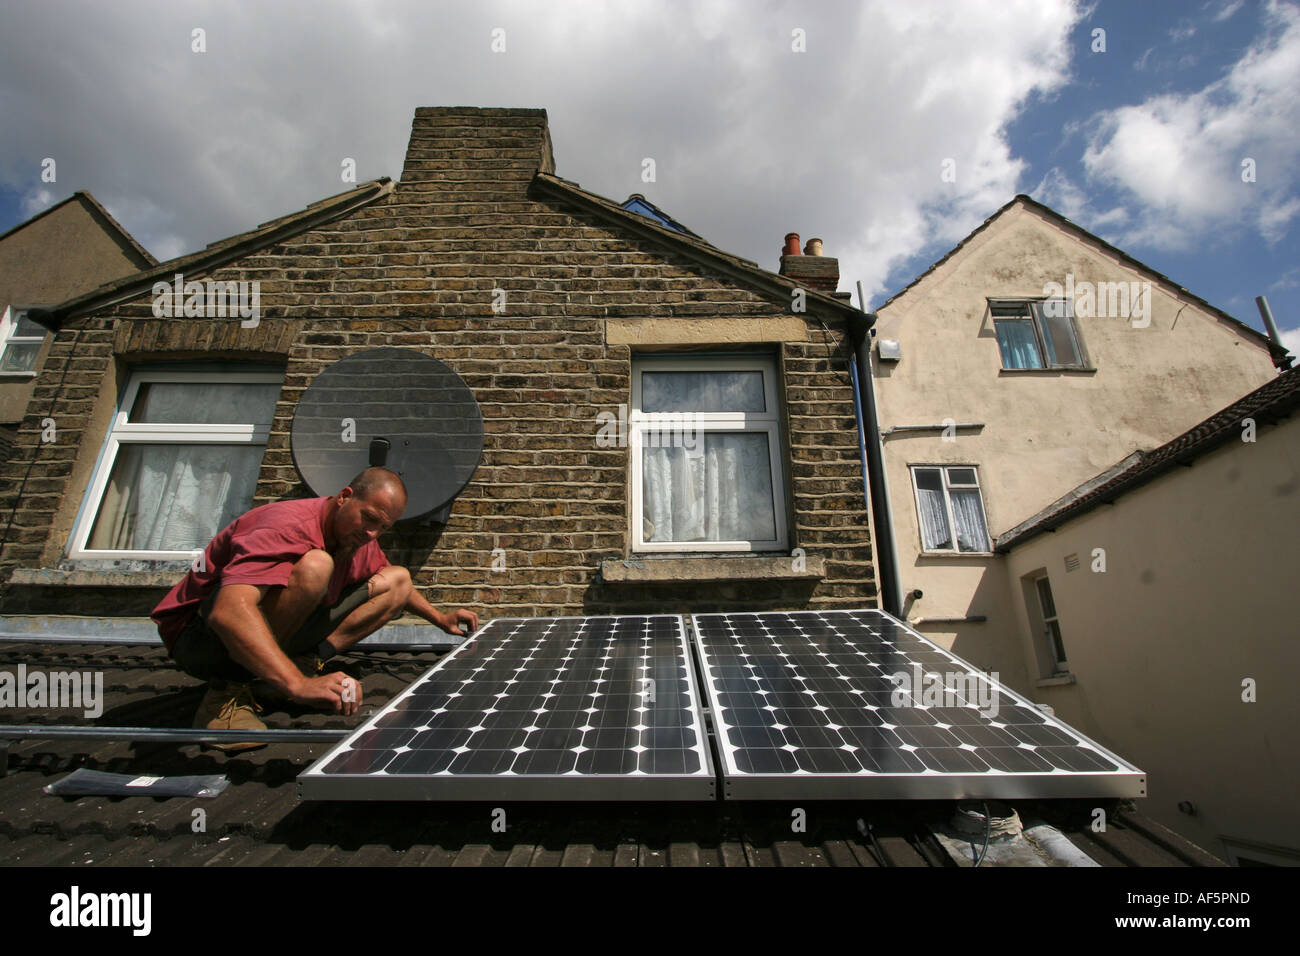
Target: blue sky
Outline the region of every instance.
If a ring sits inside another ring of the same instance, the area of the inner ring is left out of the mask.
[[[1190,179],[1189,188],[1236,195],[1225,202],[1226,216],[1201,216],[1178,201],[1156,203],[1150,194],[1129,184],[1126,176],[1108,177],[1103,162],[1091,173],[1083,161],[1091,139],[1107,136],[1105,117],[1166,97],[1176,100],[1206,95],[1199,111],[1194,106],[1185,113],[1186,123],[1173,129],[1204,134],[1205,124],[1213,123],[1216,100],[1229,114],[1236,104],[1222,85],[1251,49],[1285,33],[1263,3],[1124,3],[1104,2],[1081,18],[1070,34],[1077,56],[1070,83],[1049,99],[1032,102],[1007,128],[1012,150],[1029,164],[1022,181],[1028,192],[1218,306],[1262,330],[1253,297],[1264,294],[1281,326],[1292,331],[1300,329],[1300,241],[1295,214],[1275,230],[1260,230],[1258,207],[1297,201],[1296,159],[1300,149],[1300,129],[1293,103],[1285,141],[1271,148],[1251,135],[1271,132],[1246,125],[1235,152],[1225,149],[1214,156],[1213,178],[1200,178],[1202,170],[1152,162],[1165,175]],[[1288,69],[1282,74],[1291,85],[1288,100],[1300,93],[1300,44],[1291,25]],[[1137,222],[1120,224],[1107,213],[1127,204],[1138,207],[1133,216],[1157,220],[1146,228]],[[1256,158],[1256,182],[1243,183],[1241,160]],[[1105,53],[1093,53],[1094,29],[1105,29]],[[1266,154],[1291,166],[1281,171],[1264,163]],[[1183,241],[1159,234],[1166,223]]]
[[[841,263],[842,290],[861,280],[873,305],[898,290],[1018,192],[1031,195],[1247,323],[1262,329],[1253,298],[1266,293],[1294,351],[1300,334],[1300,4],[1243,0],[1085,4],[1072,0],[785,2],[491,2],[432,5],[404,0],[351,3],[78,3],[50,0],[0,11],[0,97],[6,120],[0,151],[0,229],[6,229],[78,189],[88,189],[158,258],[173,257],[343,190],[339,160],[356,158],[359,177],[399,176],[413,109],[420,105],[532,106],[548,109],[559,174],[614,199],[639,191],[718,246],[774,269],[783,234],[819,235]],[[39,181],[44,157],[57,160],[57,182]],[[643,158],[656,158],[657,181],[640,181]],[[505,30],[506,51],[491,51],[491,31]],[[956,183],[940,180],[943,160],[955,161]],[[206,52],[191,49],[194,28],[205,30]],[[1254,159],[1255,182],[1243,182],[1241,162]]]

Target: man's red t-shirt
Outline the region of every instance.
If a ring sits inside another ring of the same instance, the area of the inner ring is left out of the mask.
[[[329,497],[275,502],[257,507],[222,529],[205,549],[201,572],[191,569],[150,614],[168,651],[212,590],[225,585],[287,586],[294,564],[311,549],[327,550],[322,525]],[[350,561],[337,557],[324,605],[335,605],[344,589],[373,575],[390,564],[377,541],[370,541],[351,555]]]

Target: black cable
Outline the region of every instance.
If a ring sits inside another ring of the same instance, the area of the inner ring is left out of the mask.
[[[989,843],[991,831],[991,816],[987,802],[982,801],[985,819],[985,834],[983,847],[978,857],[973,864],[973,868],[978,868],[981,864],[986,855]]]
[[[883,867],[888,865],[885,856],[876,839],[873,827],[862,818],[858,818],[857,823],[858,831],[869,839],[871,846],[866,848],[873,858],[878,866]]]
[[[821,316],[817,316],[818,321],[823,331],[828,347],[828,363],[831,370],[835,370],[835,362],[833,361],[837,354],[838,347],[833,343],[833,334]],[[851,373],[845,371],[845,384],[852,386],[852,380]],[[853,362],[852,348],[850,344],[848,351],[848,361]]]

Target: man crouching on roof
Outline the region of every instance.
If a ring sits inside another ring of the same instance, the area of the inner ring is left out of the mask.
[[[440,613],[419,594],[405,568],[390,565],[377,540],[403,513],[408,495],[400,477],[387,469],[371,466],[335,496],[274,502],[253,509],[223,528],[206,548],[202,560],[172,589],[151,615],[173,660],[185,673],[211,682],[193,723],[197,729],[265,729],[251,683],[258,677],[268,688],[258,693],[351,716],[363,700],[359,681],[340,672],[323,673],[324,661],[349,648],[407,610],[457,636],[478,627],[477,614],[464,608]],[[226,751],[248,750],[262,744],[245,742],[218,745]]]

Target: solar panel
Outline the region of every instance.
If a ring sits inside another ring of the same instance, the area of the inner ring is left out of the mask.
[[[494,619],[299,776],[299,793],[304,799],[587,800],[712,799],[717,788],[682,616],[655,616]]]
[[[1031,702],[887,614],[874,610],[703,614],[691,617],[706,691],[710,699],[726,798],[899,798],[944,799],[1048,797],[1145,797],[1144,773],[1038,708]]]

